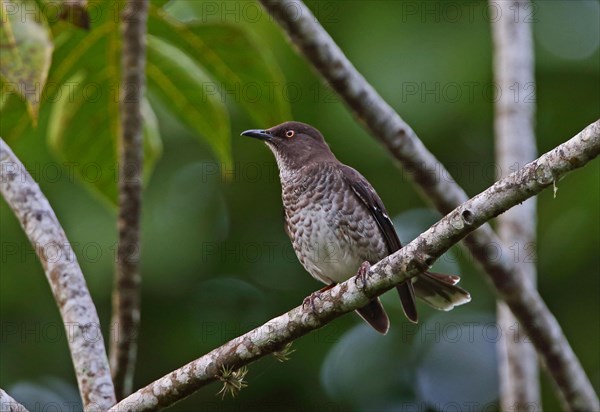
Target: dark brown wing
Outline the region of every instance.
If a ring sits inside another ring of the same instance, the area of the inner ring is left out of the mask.
[[[357,196],[367,208],[375,219],[385,239],[388,249],[388,253],[391,254],[399,250],[402,246],[391,220],[387,214],[385,207],[377,194],[370,184],[362,175],[352,168],[342,164],[342,170],[344,177]],[[408,281],[401,284],[397,288],[401,301],[404,312],[409,320],[416,323],[418,318],[415,302],[415,297],[412,282]]]

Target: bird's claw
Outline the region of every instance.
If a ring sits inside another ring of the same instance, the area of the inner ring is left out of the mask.
[[[304,309],[311,307],[310,308],[314,314],[315,312],[316,314],[315,299],[319,297],[320,293],[320,291],[315,291],[305,298],[304,299],[302,305]]]
[[[371,266],[369,262],[368,261],[364,261],[359,268],[356,275],[355,284],[359,287],[364,290],[366,286],[367,282],[367,275],[369,271]]]
[[[332,288],[337,284],[333,283],[331,284],[326,286],[310,294],[308,297],[304,298],[302,306],[305,308],[310,307],[313,313],[317,315],[317,312],[315,304],[315,299],[320,299],[320,297],[321,293],[328,290]]]

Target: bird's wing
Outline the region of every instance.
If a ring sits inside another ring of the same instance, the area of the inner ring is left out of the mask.
[[[344,170],[343,175],[356,195],[368,209],[376,221],[386,241],[388,248],[388,253],[391,254],[399,250],[402,246],[391,220],[387,214],[385,207],[383,203],[371,185],[361,174],[351,167],[343,165]]]
[[[343,176],[358,198],[367,208],[375,219],[386,241],[388,249],[388,253],[391,254],[399,250],[402,246],[391,220],[387,214],[385,207],[383,203],[369,182],[358,172],[354,169],[346,165],[342,165],[343,171]],[[416,323],[418,319],[412,282],[408,281],[396,287],[399,294],[404,311],[408,319]]]

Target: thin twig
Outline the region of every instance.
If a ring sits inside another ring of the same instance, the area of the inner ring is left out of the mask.
[[[416,134],[383,99],[355,68],[305,5],[300,0],[260,0],[265,8],[281,26],[292,42],[339,95],[357,119],[375,137],[381,142],[402,165],[427,198],[442,213],[447,213],[468,199],[466,193],[450,178],[450,174],[425,147]],[[520,290],[526,287],[526,277],[510,257],[510,252],[495,233],[488,223],[465,239],[465,244],[487,274],[499,295],[508,305],[513,313],[521,323],[525,332],[532,340],[550,375],[556,384],[562,397],[571,409],[593,410],[592,405],[598,405],[598,399],[591,384],[556,320],[537,292],[529,293]],[[493,260],[489,258],[489,245],[494,245],[501,249]],[[540,324],[546,325],[549,329],[538,328]]]
[[[8,395],[5,391],[0,388],[0,412],[30,412],[23,405],[18,402]]]
[[[0,138],[0,192],[15,214],[40,259],[64,323],[71,355],[84,407],[105,410],[116,402],[107,358],[97,313],[75,254],[53,210],[37,184],[6,143]]]
[[[120,112],[121,128],[119,147],[119,198],[118,243],[113,303],[112,328],[115,332],[110,346],[110,362],[117,399],[121,399],[132,391],[137,349],[137,340],[140,318],[140,285],[141,279],[139,271],[140,249],[140,226],[143,162],[143,149],[141,105],[144,91],[145,77],[145,41],[148,0],[128,0],[121,15],[123,44],[122,53],[122,88]]]
[[[406,246],[371,267],[365,285],[354,277],[320,294],[314,303],[314,310],[300,306],[231,341],[142,388],[113,407],[110,411],[155,411],[177,402],[209,383],[217,379],[222,368],[237,369],[281,348],[286,344],[324,325],[343,314],[365,305],[369,301],[400,283],[426,270],[448,249],[482,224],[552,185],[553,181],[562,177],[569,172],[584,165],[600,154],[600,120],[585,129],[573,138],[516,172],[497,182],[491,187],[454,210]],[[583,399],[593,410],[594,400]],[[582,410],[583,401],[576,409]],[[561,349],[555,346],[550,351]]]
[[[491,21],[494,49],[494,74],[497,87],[503,92],[495,103],[495,134],[496,160],[501,172],[499,179],[535,158],[537,153],[534,129],[535,107],[534,55],[531,25],[512,11],[516,8],[525,11],[531,5],[529,0],[506,2],[498,2],[491,0],[504,17]],[[500,329],[511,333],[503,333],[497,344],[499,359],[500,385],[500,403],[504,411],[525,411],[533,408],[537,411],[541,411],[538,359],[535,349],[523,332],[523,326],[519,324],[506,304],[499,300],[497,306],[497,319]],[[530,282],[524,286],[535,288],[536,270],[535,262],[536,220],[536,198],[532,198],[498,217],[497,233],[504,243],[516,250],[515,263]]]

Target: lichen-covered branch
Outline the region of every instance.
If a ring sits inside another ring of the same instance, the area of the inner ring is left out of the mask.
[[[23,405],[16,401],[11,397],[3,390],[0,387],[0,412],[29,412]]]
[[[175,403],[218,378],[220,371],[226,368],[230,370],[239,368],[268,354],[282,349],[288,343],[369,302],[373,297],[381,294],[410,277],[415,276],[427,269],[449,248],[484,223],[514,206],[535,195],[569,172],[586,164],[600,154],[600,120],[585,129],[576,136],[518,171],[497,182],[491,187],[458,207],[406,246],[372,266],[364,284],[355,277],[321,293],[315,301],[315,310],[300,306],[231,341],[142,388],[113,407],[110,411],[155,411]],[[583,398],[571,407],[578,410],[597,410],[598,403],[593,393]],[[559,347],[553,347],[543,351],[552,358]],[[586,384],[576,381],[576,385]]]
[[[502,92],[495,104],[495,143],[497,164],[501,172],[499,178],[506,176],[510,170],[515,171],[537,156],[534,128],[535,106],[534,54],[531,24],[514,17],[514,7],[525,11],[530,4],[529,0],[505,2],[494,2],[493,6],[499,8],[503,17],[492,21],[491,25],[494,48],[494,69],[495,83],[500,90],[513,90],[512,94]],[[534,347],[521,331],[525,329],[520,325],[504,302],[497,301],[497,321],[501,330],[514,332],[504,333],[497,344],[500,378],[500,402],[503,410],[523,411],[535,406],[536,411],[541,411],[538,359]],[[522,204],[511,209],[498,218],[497,232],[504,244],[509,245],[517,251],[515,263],[530,282],[523,285],[534,288],[536,275],[535,257],[536,225],[536,198],[531,198]]]
[[[143,152],[143,128],[141,108],[145,82],[145,41],[148,0],[130,0],[125,3],[121,18],[123,44],[122,51],[122,89],[120,107],[121,134],[119,138],[119,186],[118,246],[113,297],[113,305],[112,328],[115,332],[110,349],[110,362],[117,400],[131,393],[137,350],[137,340],[140,318],[140,275],[139,271],[140,249],[140,223],[142,192]]]
[[[84,407],[105,410],[116,402],[107,358],[97,313],[75,254],[53,210],[37,184],[6,143],[0,138],[0,192],[15,214],[38,256],[41,262],[64,323],[77,380]]]
[[[426,148],[416,134],[384,100],[354,67],[307,7],[299,0],[260,0],[265,8],[281,26],[292,42],[338,94],[354,115],[374,137],[378,139],[402,165],[425,196],[442,213],[447,213],[468,199],[466,193],[453,181],[449,179],[451,175]],[[562,397],[571,408],[575,409],[583,403],[589,406],[591,401],[597,401],[593,388],[555,318],[548,309],[538,293],[525,293],[520,290],[526,286],[526,276],[511,258],[511,254],[489,225],[485,224],[465,240],[465,244],[487,274],[500,296],[504,300],[521,323],[526,334],[531,337],[540,357],[544,360],[550,375],[558,387]],[[489,259],[489,245],[495,245],[501,248],[495,259]],[[542,323],[552,329],[537,328]],[[556,348],[562,348],[558,351],[547,352]]]

